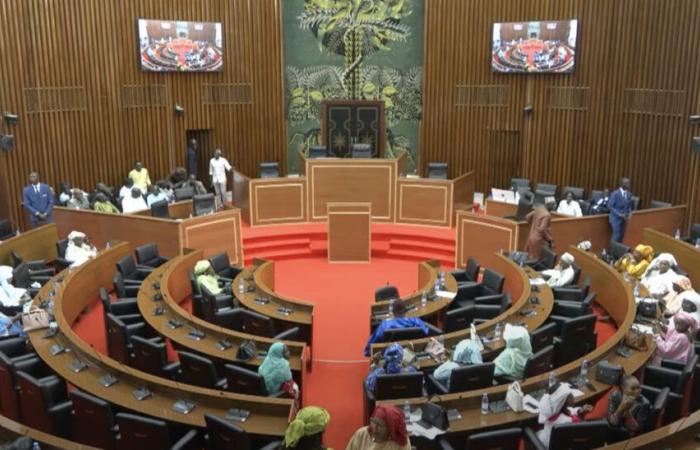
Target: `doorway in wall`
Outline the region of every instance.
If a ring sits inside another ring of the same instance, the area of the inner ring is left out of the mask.
[[[210,129],[198,129],[194,130],[186,130],[186,143],[185,147],[187,150],[193,138],[197,143],[197,154],[195,159],[196,165],[196,171],[197,179],[201,180],[208,188],[210,183],[208,171],[208,164],[210,159],[213,155],[214,149],[213,131]],[[190,163],[188,153],[186,151],[185,166],[189,173],[190,169]]]

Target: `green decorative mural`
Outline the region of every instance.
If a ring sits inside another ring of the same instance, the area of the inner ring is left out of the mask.
[[[410,170],[416,165],[418,152],[418,126],[422,113],[424,0],[283,0],[284,25],[285,89],[289,137],[289,171],[298,171],[297,151],[320,142],[320,104],[325,99],[353,99],[384,100],[387,137],[385,152],[388,156],[397,156],[403,152],[408,152]]]

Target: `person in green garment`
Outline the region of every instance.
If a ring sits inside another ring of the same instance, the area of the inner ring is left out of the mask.
[[[106,195],[102,193],[98,193],[95,197],[95,201],[93,205],[93,210],[100,212],[108,213],[119,214],[120,212],[115,205],[114,205],[107,199]]]
[[[528,359],[533,356],[529,333],[525,327],[506,324],[503,337],[506,347],[498,356],[494,361],[495,365],[495,376],[506,376],[518,379],[522,379],[525,366]]]
[[[230,285],[226,285],[214,271],[209,260],[200,260],[195,264],[194,271],[197,283],[200,288],[203,286],[207,288],[213,295],[218,295],[223,293],[227,294],[231,293],[231,289]]]
[[[331,450],[323,445],[323,434],[330,421],[330,415],[324,408],[313,406],[307,406],[299,411],[294,420],[290,422],[285,432],[284,440],[282,449],[287,450],[293,449],[298,450]]]

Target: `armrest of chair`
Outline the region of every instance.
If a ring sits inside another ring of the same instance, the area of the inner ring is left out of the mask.
[[[581,301],[583,292],[580,288],[562,287],[556,287],[552,288],[553,294],[554,299],[558,300],[577,301]]]
[[[144,317],[139,313],[135,313],[135,314],[116,315],[117,318],[123,322],[128,326],[129,325],[136,324],[143,321]]]
[[[19,360],[14,360],[15,370],[25,372],[38,379],[44,374],[46,367],[44,362],[34,354],[28,354],[31,355],[35,355],[32,357]]]
[[[219,284],[224,285],[231,284],[233,280],[233,278],[223,277],[225,276],[219,276],[218,278]]]
[[[441,335],[443,334],[443,330],[436,326],[428,322],[425,322],[425,324],[428,328],[429,331],[428,336],[436,336]]]
[[[470,299],[480,296],[483,292],[481,284],[475,284],[471,285],[466,285],[458,286],[458,291],[455,298],[455,301]]]
[[[163,264],[169,261],[170,259],[170,258],[163,256],[159,256],[157,259],[159,265]]]
[[[53,419],[57,434],[60,436],[69,436],[70,434],[72,418],[73,406],[72,401],[68,400],[55,405],[48,409],[48,413]]]
[[[215,297],[217,309],[229,307],[232,307],[233,303],[233,296],[229,294],[220,294]]]
[[[548,321],[556,324],[556,335],[559,335],[561,331],[561,327],[564,322],[570,318],[564,316],[553,314],[549,316]]]
[[[70,267],[71,263],[64,258],[58,257],[55,261],[54,266],[56,270],[55,270],[57,273],[62,271]]]
[[[49,270],[53,270],[49,268],[48,269],[46,262],[43,260],[33,260],[29,261],[24,261],[30,271],[31,272]]]
[[[38,282],[43,285],[50,281],[53,276],[53,275],[32,275],[31,274],[30,279],[33,283],[34,281]],[[53,270],[52,273],[53,274]]]
[[[172,379],[175,379],[180,370],[180,362],[178,361],[174,361],[176,362],[171,362],[163,366],[162,370],[165,375]]]
[[[445,439],[439,439],[438,444],[438,450],[454,450],[454,447]]]
[[[122,300],[115,302],[110,305],[113,314],[118,316],[139,313],[138,305],[136,299],[122,299]]]
[[[143,283],[143,280],[139,279],[131,278],[125,278],[124,281],[123,279],[125,288],[129,288],[138,287]]]
[[[512,383],[516,381],[521,381],[521,379],[517,378],[507,375],[502,375],[500,376],[494,376],[494,378],[498,384],[507,384]]]
[[[127,298],[136,298],[138,294],[141,284],[125,284],[124,287],[125,292],[128,297],[124,297]]]
[[[273,339],[294,341],[299,340],[300,332],[301,331],[299,327],[293,327],[282,332],[273,337],[275,338]]]
[[[144,265],[138,264],[136,266],[136,271],[141,274],[148,275],[156,269],[156,268]]]
[[[573,318],[586,314],[587,305],[581,302],[573,301],[565,301],[555,300],[554,304],[554,308],[552,312],[553,315],[566,317]]]
[[[675,370],[680,371],[682,372],[685,368],[686,363],[681,362],[667,359],[662,359],[661,362],[661,367]]]
[[[192,450],[201,449],[202,447],[201,437],[197,429],[190,430],[174,444],[171,448],[171,450]]]
[[[274,441],[270,443],[261,448],[260,450],[277,450],[282,448],[282,441]]]
[[[14,337],[16,338],[7,339],[0,342],[0,351],[6,354],[6,356],[11,357],[24,353],[26,350],[27,345],[24,338]]]
[[[462,282],[469,281],[466,276],[466,272],[463,270],[456,270],[451,272],[451,274],[455,279],[458,282]]]
[[[524,437],[525,445],[526,450],[548,450],[537,437],[536,432],[528,427],[523,428],[524,433]]]
[[[486,295],[473,298],[475,304],[479,303],[483,304],[492,305],[500,305],[504,294],[495,294],[491,295]]]
[[[431,395],[439,395],[448,394],[449,391],[446,386],[439,381],[431,374],[430,374],[425,377],[426,381],[426,386],[428,390]]]

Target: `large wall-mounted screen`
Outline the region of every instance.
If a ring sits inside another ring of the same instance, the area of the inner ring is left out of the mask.
[[[140,62],[141,69],[145,71],[160,72],[214,72],[223,70],[223,40],[221,23],[154,20],[138,19],[138,31]]]

